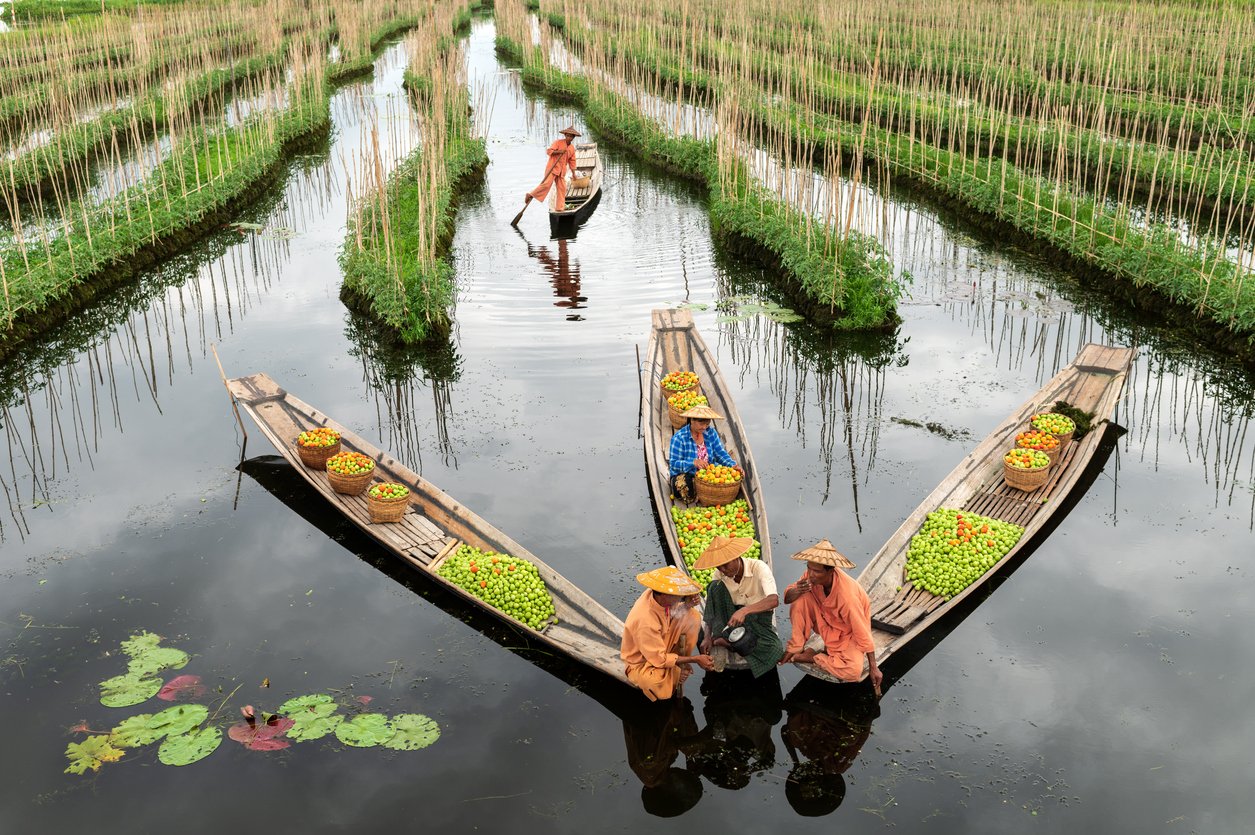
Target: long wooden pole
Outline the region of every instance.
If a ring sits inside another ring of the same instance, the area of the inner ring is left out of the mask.
[[[229,396],[233,411],[243,434],[246,445],[248,438],[248,434],[238,410],[236,399],[232,393],[222,365],[216,350],[216,345],[211,344],[211,350],[213,354],[219,370],[220,376]]]

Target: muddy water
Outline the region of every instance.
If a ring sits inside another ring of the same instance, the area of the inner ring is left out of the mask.
[[[700,194],[607,148],[609,188],[592,220],[573,240],[555,241],[535,206],[515,233],[506,224],[539,174],[552,133],[580,115],[528,97],[492,56],[492,23],[477,21],[468,45],[473,80],[495,90],[486,185],[464,193],[455,246],[460,290],[451,342],[427,351],[390,351],[341,306],[335,257],[345,218],[345,169],[371,108],[399,90],[399,68],[339,94],[331,144],[294,163],[282,190],[240,220],[264,224],[257,234],[231,231],[105,301],[5,371],[0,634],[0,714],[11,720],[0,768],[0,815],[16,831],[224,830],[380,831],[397,827],[540,832],[797,826],[806,831],[1243,832],[1251,808],[1240,783],[1252,767],[1247,728],[1255,500],[1250,377],[1028,256],[938,210],[891,195],[894,260],[915,277],[902,329],[891,338],[835,339],[760,319],[720,321],[719,302],[767,291],[762,274],[714,249]],[[690,688],[688,712],[662,716],[596,683],[402,571],[311,494],[250,425],[246,465],[209,345],[215,344],[229,375],[265,370],[293,392],[392,450],[622,615],[636,596],[634,573],[660,564],[661,552],[642,474],[634,346],[645,342],[650,308],[684,302],[709,306],[694,316],[732,386],[763,476],[781,583],[797,575],[784,555],[825,536],[862,564],[968,449],[1089,340],[1142,345],[1104,468],[1056,530],[982,603],[894,676],[877,718],[856,693],[798,691],[799,674],[782,672],[780,690],[739,700]],[[62,774],[73,724],[104,728],[165,703],[115,710],[99,705],[97,683],[123,671],[118,642],[147,629],[194,656],[183,672],[202,675],[229,716],[246,703],[272,710],[288,696],[321,691],[384,713],[423,712],[440,722],[442,739],[422,752],[356,749],[323,740],[264,754],[230,743],[188,768],[160,766],[151,745],[84,777]],[[787,787],[791,771],[827,791],[806,799]]]

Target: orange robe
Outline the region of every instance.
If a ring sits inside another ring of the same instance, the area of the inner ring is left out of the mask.
[[[530,194],[536,200],[543,201],[547,196],[551,186],[556,186],[555,211],[565,210],[566,180],[566,167],[573,175],[577,170],[575,145],[563,139],[557,139],[547,149],[548,157],[544,179]]]
[[[858,681],[862,674],[866,654],[875,648],[871,633],[870,601],[866,593],[856,581],[840,569],[836,569],[830,593],[825,596],[822,587],[814,586],[790,605],[792,632],[786,651],[799,652],[812,633],[818,634],[825,646],[824,653],[816,654],[813,661],[821,670],[845,681]]]
[[[683,616],[675,617],[656,600],[653,591],[646,589],[634,605],[625,622],[625,628],[621,644],[621,654],[628,680],[640,688],[650,700],[666,699],[673,696],[680,681],[681,670],[676,663],[677,656],[693,654],[701,623],[700,616],[696,610],[687,608]]]

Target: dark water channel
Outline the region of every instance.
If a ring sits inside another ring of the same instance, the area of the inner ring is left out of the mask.
[[[401,52],[386,53],[374,78],[337,94],[330,145],[294,162],[283,190],[244,219],[291,233],[224,234],[101,304],[3,370],[5,389],[0,626],[0,711],[9,726],[0,762],[0,823],[5,832],[118,831],[634,831],[642,829],[997,832],[1247,832],[1250,823],[1251,725],[1255,478],[1251,377],[1152,323],[1134,320],[1039,259],[1011,249],[931,207],[894,201],[895,261],[915,277],[896,337],[836,340],[762,319],[719,322],[718,301],[762,291],[762,273],[715,250],[700,194],[607,148],[609,187],[594,217],[573,241],[553,241],[538,209],[514,233],[506,224],[539,173],[550,136],[580,115],[528,98],[492,56],[492,23],[477,21],[469,42],[472,81],[494,88],[487,184],[464,195],[455,245],[459,284],[455,334],[447,346],[427,351],[392,351],[343,309],[335,256],[344,234],[344,159],[361,139],[362,112],[400,88]],[[984,601],[895,681],[868,732],[869,708],[849,693],[806,693],[795,670],[781,673],[780,693],[739,700],[689,687],[691,714],[646,712],[403,571],[308,491],[250,424],[249,462],[237,472],[240,439],[209,346],[215,343],[229,375],[266,371],[290,390],[398,455],[622,615],[638,593],[633,575],[663,560],[642,471],[634,345],[646,341],[650,308],[688,302],[730,381],[763,477],[781,583],[799,574],[784,556],[825,536],[862,564],[970,448],[1090,340],[1142,345],[1104,469],[1051,536]],[[310,692],[371,698],[370,710],[427,713],[441,725],[441,740],[421,752],[349,748],[330,738],[264,754],[227,741],[199,764],[164,767],[149,746],[83,777],[62,774],[71,725],[103,728],[166,703],[114,710],[99,704],[97,683],[124,671],[119,642],[146,629],[194,656],[186,669],[232,697],[224,714]],[[845,793],[836,809],[785,796],[795,755],[800,763]]]

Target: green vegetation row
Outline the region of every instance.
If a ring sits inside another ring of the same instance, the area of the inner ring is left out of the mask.
[[[592,93],[585,78],[565,73],[543,64],[543,59],[528,56],[513,40],[503,36],[496,39],[499,52],[523,66],[522,81],[581,107],[587,124],[602,136],[635,152],[649,162],[707,186],[711,197],[710,210],[713,231],[736,249],[762,257],[783,268],[806,312],[831,319],[835,329],[852,330],[883,328],[898,322],[896,306],[904,287],[894,276],[889,256],[874,238],[852,229],[836,238],[812,219],[780,202],[764,189],[755,185],[742,163],[730,163],[730,170],[719,170],[714,143],[684,136],[669,136],[622,97],[603,90]]]
[[[691,65],[697,38],[658,38],[641,58],[619,62],[645,70],[677,92],[706,91],[705,101],[738,111],[772,145],[792,146],[804,160],[816,151],[829,159],[879,161],[884,170],[1017,228],[1026,235],[1105,273],[1125,279],[1142,293],[1153,291],[1191,308],[1198,316],[1248,339],[1255,335],[1255,283],[1248,269],[1228,259],[1219,243],[1184,243],[1178,230],[1162,224],[1144,223],[1128,193],[1139,181],[1132,175],[1122,187],[1113,173],[1121,152],[1105,149],[1111,164],[1088,174],[1078,171],[1083,145],[1070,145],[1065,128],[1052,139],[1063,148],[1051,149],[1034,134],[1034,145],[1016,157],[1026,168],[991,153],[1011,136],[1010,119],[984,144],[969,141],[968,120],[980,121],[968,111],[947,113],[947,144],[938,142],[916,123],[902,133],[876,123],[873,87],[852,73],[846,83],[868,96],[859,110],[849,98],[844,120],[822,112],[812,89],[799,84],[781,94],[769,84],[749,84],[738,68],[718,75],[718,83],[699,71],[679,69]],[[1237,166],[1181,166],[1174,181],[1171,176],[1172,143],[1161,143],[1161,155],[1150,167],[1151,184],[1170,194],[1168,204],[1186,209],[1209,187],[1227,208],[1249,206],[1249,172],[1236,171]],[[567,40],[582,59],[594,61],[628,39],[615,30],[597,32],[596,44]],[[1085,193],[1087,178],[1108,177],[1115,182],[1097,192],[1111,197],[1097,199]],[[1250,245],[1250,212],[1240,224],[1242,241]],[[636,8],[621,31],[630,33],[642,14]],[[1043,164],[1054,152],[1074,166]],[[1071,147],[1078,150],[1076,158],[1067,156]],[[1231,214],[1221,227],[1235,223]],[[906,101],[910,91],[898,89]],[[566,32],[573,30],[568,16]]]
[[[40,247],[28,253],[9,246],[0,260],[4,281],[3,317],[9,327],[21,316],[37,313],[72,293],[77,284],[117,267],[147,250],[164,250],[170,242],[245,195],[282,161],[286,145],[329,124],[329,96],[321,84],[311,84],[293,94],[294,105],[270,122],[261,115],[237,127],[184,139],[183,148],[167,158],[145,182],[98,206],[76,204],[66,214],[64,233],[54,239],[45,238]]]
[[[834,119],[818,125],[813,116],[762,105],[755,118],[791,133],[797,144],[848,157],[860,152],[865,159],[879,161],[896,176],[940,193],[976,211],[1010,224],[1027,236],[1042,241],[1084,263],[1125,280],[1141,290],[1157,292],[1255,343],[1255,279],[1250,273],[1226,258],[1220,249],[1182,250],[1176,230],[1158,223],[1141,230],[1131,227],[1129,219],[1088,198],[1077,198],[1060,191],[1054,183],[1026,175],[999,160],[970,160],[963,155],[914,142],[910,138],[879,129],[866,130]]]
[[[144,181],[102,204],[72,203],[63,214],[59,231],[43,233],[27,247],[10,240],[0,258],[3,297],[0,315],[11,335],[18,320],[44,319],[50,310],[69,311],[82,284],[119,269],[134,270],[139,264],[176,252],[193,237],[212,227],[222,212],[252,198],[281,166],[289,147],[330,125],[330,82],[360,71],[359,55],[334,66],[324,75],[320,59],[305,63],[307,74],[293,83],[288,94],[291,105],[281,113],[263,112],[232,128],[203,126],[180,137],[175,149]],[[412,17],[376,29],[371,40],[376,44],[399,27],[412,24]]]
[[[756,54],[741,60],[747,78],[759,83],[763,96],[779,92],[795,100],[804,100],[820,114],[839,115],[849,120],[872,119],[878,126],[896,131],[915,130],[940,147],[963,147],[971,155],[996,155],[1019,165],[1019,156],[1032,150],[1042,164],[1082,170],[1086,184],[1126,181],[1136,195],[1187,194],[1213,212],[1255,212],[1255,176],[1250,155],[1255,151],[1255,119],[1246,126],[1250,142],[1246,148],[1224,150],[1208,145],[1196,152],[1133,140],[1112,143],[1109,133],[1090,129],[1022,121],[969,103],[959,107],[950,96],[916,97],[890,87],[876,86],[833,71],[830,67],[803,66],[793,58]],[[693,63],[668,60],[651,40],[650,46],[632,45],[621,39],[606,46],[613,55],[676,86],[716,94],[715,72],[691,67],[718,68],[736,59],[734,47],[722,42],[707,50],[697,43],[686,55]],[[588,31],[567,25],[563,30],[568,43],[588,46]]]
[[[418,148],[390,176],[383,201],[377,195],[364,207],[362,217],[350,223],[340,260],[344,277],[343,296],[349,305],[367,311],[373,318],[394,329],[405,343],[416,343],[449,333],[450,313],[455,296],[454,269],[448,257],[457,210],[457,193],[482,174],[488,163],[485,141],[464,136],[451,140],[443,150],[443,175],[434,206],[422,205],[417,179],[424,149]],[[416,232],[428,212],[436,214],[435,258],[424,257],[426,248]]]
[[[885,28],[884,21],[869,15],[816,17],[778,4],[768,4],[756,14],[752,4],[737,4],[752,10],[744,16],[728,15],[728,5],[714,0],[681,10],[664,5],[652,21],[644,8],[633,18],[649,39],[657,36],[659,27],[685,28],[701,20],[702,32],[696,36],[702,50],[713,44],[752,39],[761,52],[794,53],[803,47],[814,50],[824,63],[867,74],[877,65],[881,74],[944,80],[974,89],[983,84],[1008,85],[1017,90],[1025,103],[1047,100],[1095,103],[1100,95],[1110,108],[1113,95],[1122,108],[1135,108],[1147,98],[1165,103],[1190,101],[1192,108],[1214,105],[1236,116],[1255,94],[1255,80],[1240,68],[1255,65],[1255,43],[1244,43],[1239,37],[1217,50],[1212,60],[1202,60],[1203,49],[1188,51],[1171,48],[1184,29],[1177,20],[1169,37],[1149,37],[1166,43],[1163,49],[1139,48],[1127,61],[1116,88],[1101,89],[1113,70],[1110,50],[1094,46],[1084,51],[1074,44],[1044,41],[1038,31],[1022,24],[1015,33],[998,28],[999,37],[982,43],[942,27],[910,27],[909,4],[898,4],[902,13],[879,50],[867,48]],[[1052,30],[1064,16],[1082,18],[1095,7],[1089,3],[1060,15],[1057,5],[1021,2],[1020,9],[1048,9]],[[579,9],[595,26],[620,26],[624,22],[603,7],[591,3]],[[1222,10],[1207,23],[1220,32],[1236,21]],[[1009,8],[999,4],[973,2],[967,8],[988,11]],[[1179,4],[1162,4],[1175,15],[1188,8]],[[1127,3],[1116,11],[1131,11]]]
[[[392,329],[401,343],[413,345],[448,335],[456,289],[454,268],[449,256],[460,194],[474,181],[481,179],[488,163],[486,143],[472,135],[467,88],[454,35],[469,26],[472,12],[480,6],[478,0],[452,15],[448,25],[436,23],[442,33],[426,42],[410,42],[410,61],[404,73],[403,86],[425,125],[422,143],[395,170],[387,174],[383,189],[370,194],[352,206],[345,240],[339,258],[343,276],[341,297],[349,307]],[[383,179],[377,152],[371,173]]]

